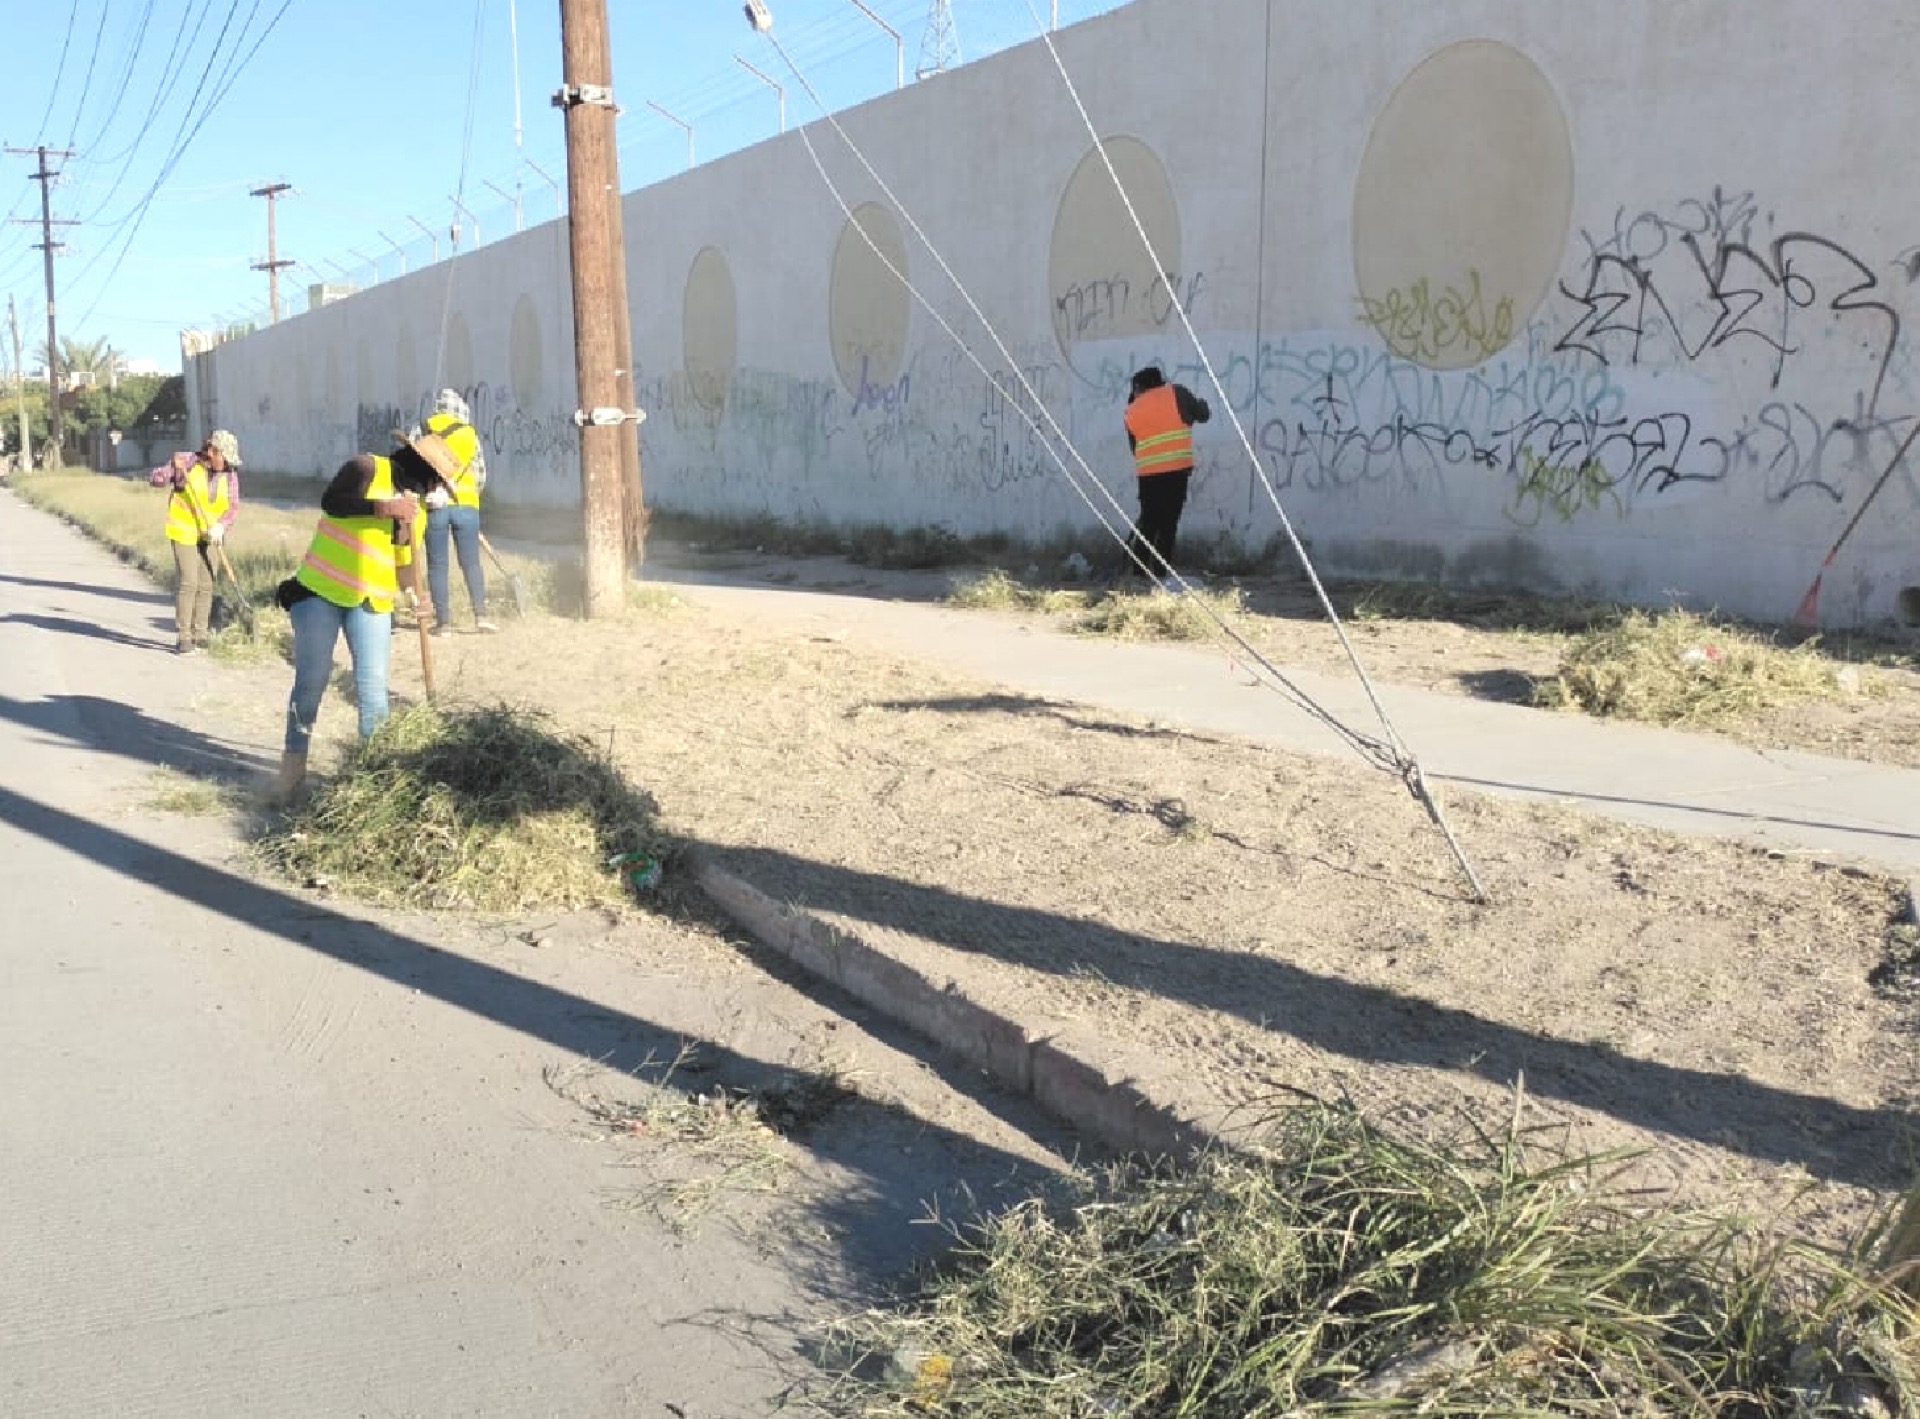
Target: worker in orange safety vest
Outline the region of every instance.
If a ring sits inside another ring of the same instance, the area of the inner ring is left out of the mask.
[[[1131,395],[1123,419],[1135,461],[1140,512],[1128,544],[1129,572],[1138,571],[1158,581],[1172,572],[1179,521],[1184,508],[1194,464],[1192,426],[1210,421],[1210,406],[1181,384],[1168,384],[1158,366],[1146,366],[1131,377]]]

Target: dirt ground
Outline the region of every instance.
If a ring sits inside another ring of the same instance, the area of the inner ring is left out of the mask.
[[[1399,1129],[1452,1128],[1463,1111],[1491,1130],[1518,1118],[1548,1149],[1638,1151],[1625,1176],[1649,1195],[1738,1204],[1812,1237],[1844,1239],[1912,1176],[1920,1086],[1913,1005],[1876,993],[1868,978],[1890,949],[1904,886],[1876,874],[1464,794],[1449,795],[1449,814],[1494,901],[1475,906],[1443,842],[1398,782],[1356,764],[1322,762],[959,681],[921,665],[701,607],[687,591],[616,622],[510,621],[499,636],[460,635],[435,643],[442,698],[539,706],[609,749],[660,805],[665,825],[775,897],[899,932],[919,969],[1129,1075],[1182,1113],[1233,1133],[1298,1097],[1344,1098]],[[1366,636],[1373,672],[1431,685],[1515,667],[1514,637],[1385,629]],[[321,719],[337,744],[351,715],[336,696]],[[396,687],[418,686],[414,657],[397,652]]]

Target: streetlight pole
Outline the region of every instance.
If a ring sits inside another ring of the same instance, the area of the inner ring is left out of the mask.
[[[876,13],[862,0],[849,0],[876,25],[892,37],[896,45],[896,89],[904,88],[904,43],[901,35]]]
[[[694,130],[691,124],[672,113],[657,103],[649,99],[646,104],[667,119],[686,131],[688,144],[687,159],[687,166],[690,171],[695,163],[694,140]]]
[[[514,216],[514,229],[517,234],[523,229],[521,197],[519,191],[509,193],[490,180],[483,179],[482,184],[509,201],[512,205]]]
[[[406,219],[429,237],[431,245],[433,262],[438,262],[438,238],[436,232],[417,219],[409,215]]]
[[[783,87],[745,59],[735,54],[736,62],[764,84],[773,89],[777,96],[779,117],[779,129],[783,134],[786,130],[784,91]]]

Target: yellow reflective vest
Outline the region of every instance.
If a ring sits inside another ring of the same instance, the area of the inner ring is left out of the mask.
[[[1137,476],[1144,477],[1191,468],[1195,462],[1191,428],[1180,415],[1174,385],[1164,384],[1148,390],[1130,402],[1125,411],[1125,428],[1133,436]]]
[[[460,464],[460,473],[449,485],[456,504],[477,509],[480,504],[480,486],[475,474],[480,448],[477,432],[470,425],[447,413],[436,413],[426,419],[424,430],[441,435]]]
[[[394,519],[377,516],[339,518],[323,514],[296,577],[308,589],[339,607],[350,608],[366,603],[374,613],[390,613],[398,588],[397,568],[408,566],[424,532],[424,517],[413,518],[413,543],[396,543]],[[387,457],[373,456],[375,471],[365,495],[371,502],[395,497],[391,462]]]
[[[205,464],[196,459],[186,471],[184,486],[174,490],[169,498],[166,528],[166,536],[170,542],[193,546],[206,539],[209,529],[223,518],[233,505],[231,474],[212,475]]]

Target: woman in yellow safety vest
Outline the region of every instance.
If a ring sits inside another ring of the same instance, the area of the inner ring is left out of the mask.
[[[1128,545],[1129,572],[1142,571],[1156,581],[1172,573],[1178,526],[1188,492],[1194,461],[1192,426],[1210,421],[1210,407],[1182,384],[1168,384],[1158,366],[1146,366],[1132,375],[1130,400],[1123,419],[1135,461],[1140,513]]]
[[[150,473],[150,484],[170,488],[165,533],[173,553],[176,570],[176,654],[187,655],[205,649],[210,637],[210,617],[216,578],[214,561],[236,517],[239,503],[239,447],[235,434],[223,429],[212,432],[197,454],[180,452]]]
[[[487,474],[484,454],[465,399],[455,390],[443,389],[436,395],[434,409],[423,426],[424,431],[439,434],[462,464],[459,473],[448,481],[447,490],[428,495],[425,543],[429,588],[435,619],[433,635],[446,635],[452,628],[448,547],[450,538],[463,575],[478,632],[496,632],[497,626],[487,618],[485,577],[480,548],[480,501]]]
[[[288,707],[278,790],[289,798],[304,780],[311,736],[331,672],[335,646],[344,632],[352,664],[363,741],[387,718],[392,607],[400,588],[400,570],[412,568],[423,528],[420,499],[443,488],[459,472],[459,460],[438,435],[425,433],[404,441],[388,456],[361,454],[343,465],[321,497],[321,518],[298,571],[280,585],[277,601],[288,611],[294,634],[294,680]]]

